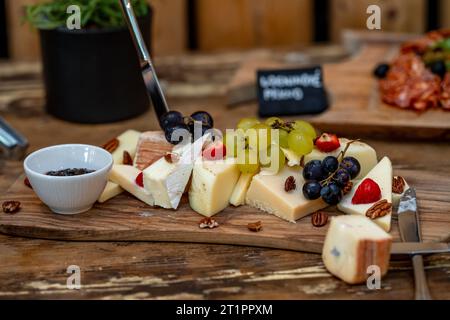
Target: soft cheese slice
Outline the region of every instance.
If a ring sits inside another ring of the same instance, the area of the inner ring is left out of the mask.
[[[191,208],[197,212],[209,218],[228,207],[231,195],[239,178],[240,172],[234,158],[227,158],[226,160],[210,161],[204,161],[200,159],[195,163],[192,176],[192,181],[189,193],[189,200]]]
[[[361,172],[356,179],[360,179],[366,175],[377,163],[377,156],[376,152],[372,147],[367,144],[362,142],[356,141],[351,144],[346,152],[346,156],[355,157],[360,162],[361,166]],[[338,156],[340,152],[344,150],[347,144],[350,140],[343,138],[339,138],[341,146],[336,150],[329,153],[325,153],[315,148],[313,150],[310,154],[306,155],[303,160],[305,164],[313,160],[322,160],[328,156]],[[301,161],[301,156],[299,156],[294,152],[288,149],[282,148],[288,161],[288,166],[296,166],[300,165]]]
[[[135,130],[127,130],[117,137],[119,144],[116,150],[115,149],[112,153],[114,164],[123,164],[123,152],[126,151],[129,153],[132,158],[134,158],[139,137],[141,133]]]
[[[388,270],[392,238],[389,234],[384,231],[370,220],[360,216],[339,216],[332,218],[325,240],[323,248],[322,257],[325,266],[330,273],[350,284],[356,284],[365,282],[368,276],[367,269],[371,265],[379,266],[382,276],[386,274]]]
[[[408,189],[410,188],[408,184],[405,179],[405,184],[404,188],[403,193],[399,194],[394,192],[392,192],[392,204],[394,208],[398,206],[401,198]]]
[[[113,182],[117,184],[140,200],[149,205],[154,206],[154,200],[152,196],[149,191],[144,188],[137,185],[135,181],[137,176],[142,172],[134,167],[130,165],[114,165],[109,175],[109,179]]]
[[[174,162],[169,162],[163,157],[144,170],[144,185],[146,189],[150,191],[153,196],[156,205],[169,209],[176,209],[178,206],[185,189],[189,181],[193,168],[195,162],[201,155],[204,142],[208,137],[205,135],[194,142],[174,149],[179,156],[179,160]]]
[[[275,215],[283,219],[293,222],[305,216],[323,208],[327,207],[327,204],[321,199],[311,201],[306,199],[303,194],[302,189],[304,181],[300,167],[289,167],[285,166],[277,175],[267,175],[259,174],[253,177],[252,181],[246,195],[246,203],[251,206]],[[290,192],[285,192],[285,181],[289,176],[293,176],[296,181],[296,189]]]
[[[103,203],[112,198],[120,194],[124,191],[123,188],[121,188],[119,184],[109,181],[108,181],[103,192],[99,198],[98,201],[99,203]]]
[[[359,182],[351,189],[353,190],[345,196],[338,205],[337,208],[341,211],[348,214],[366,216],[367,210],[371,208],[375,203],[367,204],[353,204],[352,199],[358,187],[365,179],[370,178],[378,184],[381,190],[381,200],[385,199],[390,203],[392,203],[392,181],[393,175],[391,162],[389,158],[385,157]],[[391,212],[383,217],[373,220],[386,231],[389,232],[391,224]]]
[[[235,186],[229,201],[233,206],[240,206],[245,204],[245,198],[249,187],[253,177],[256,174],[252,173],[242,173],[240,176],[238,181]]]
[[[161,131],[149,131],[141,133],[139,139],[137,143],[137,148],[136,155],[134,159],[134,166],[138,168],[139,170],[143,170],[158,160],[162,157],[168,152],[172,151],[173,145],[168,142],[167,141],[163,132]]]

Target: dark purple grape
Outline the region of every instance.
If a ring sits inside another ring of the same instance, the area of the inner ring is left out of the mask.
[[[324,179],[325,177],[324,173],[322,169],[322,162],[319,160],[312,160],[306,164],[303,170],[303,176],[306,181],[314,180],[315,181],[320,181]]]
[[[306,199],[311,200],[315,200],[321,197],[321,191],[322,187],[320,183],[316,181],[307,181],[303,186],[302,190],[304,195]]]
[[[340,165],[340,167],[346,170],[350,175],[351,179],[355,179],[359,174],[361,169],[361,166],[359,162],[356,158],[352,157],[345,157],[342,161]]]
[[[351,179],[350,175],[347,170],[340,168],[336,173],[333,178],[334,180],[338,185],[338,186],[342,187],[342,188],[346,186],[347,184]]]
[[[171,127],[173,127],[177,125],[183,124],[183,116],[180,112],[176,111],[169,111],[162,115],[160,119],[161,128],[165,131]]]
[[[338,169],[339,165],[338,159],[335,157],[333,156],[329,156],[322,160],[322,170],[326,176],[330,176],[332,174]]]
[[[336,183],[332,182],[325,186],[321,189],[321,196],[324,201],[325,202],[330,205],[337,205],[341,200],[343,196],[343,193],[341,189]]]
[[[186,139],[190,139],[190,135],[188,126],[185,124],[177,124],[179,125],[172,126],[165,130],[165,134],[166,140],[172,144],[176,145],[182,142]]]
[[[203,125],[211,127],[211,128],[214,127],[214,123],[213,119],[211,115],[205,111],[196,111],[198,112],[194,112],[190,117],[195,121],[198,121],[202,123]]]

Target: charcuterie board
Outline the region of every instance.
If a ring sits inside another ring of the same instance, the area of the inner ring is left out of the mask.
[[[91,210],[85,213],[65,216],[52,213],[37,197],[31,189],[25,186],[22,177],[1,197],[1,201],[10,200],[17,200],[21,202],[21,210],[15,214],[0,213],[0,232],[10,235],[35,238],[76,241],[151,241],[207,243],[255,246],[317,253],[321,251],[327,227],[317,228],[312,226],[310,217],[302,218],[295,223],[290,223],[247,206],[229,207],[214,217],[220,226],[214,229],[199,229],[199,222],[202,217],[190,208],[187,199],[183,198],[178,210],[167,210],[147,206],[130,195],[125,193],[114,198],[103,204],[95,204]],[[450,237],[450,177],[444,177],[437,172],[423,171],[419,169],[402,169],[395,172],[404,176],[417,190],[421,220],[421,225],[424,241],[449,241]],[[260,232],[252,232],[247,228],[247,224],[261,220],[263,228]],[[398,230],[394,213],[391,235],[398,241]],[[333,206],[326,211],[331,215],[340,214]]]

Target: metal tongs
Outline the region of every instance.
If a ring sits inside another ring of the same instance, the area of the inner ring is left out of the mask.
[[[0,117],[0,157],[15,160],[21,160],[24,156],[29,144],[27,139],[8,124],[4,119]]]
[[[156,74],[148,51],[144,41],[136,18],[131,4],[129,0],[119,0],[124,15],[134,43],[138,53],[140,64],[142,74],[147,91],[150,97],[157,116],[159,121],[163,114],[169,111],[167,103]]]

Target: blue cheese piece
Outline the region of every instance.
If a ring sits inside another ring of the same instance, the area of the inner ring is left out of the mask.
[[[392,237],[369,219],[361,216],[338,216],[331,219],[330,225],[326,236],[322,254],[322,258],[325,266],[330,273],[349,284],[357,284],[365,282],[368,276],[368,267],[374,265],[380,268],[380,275],[384,276],[387,272],[389,264]]]

